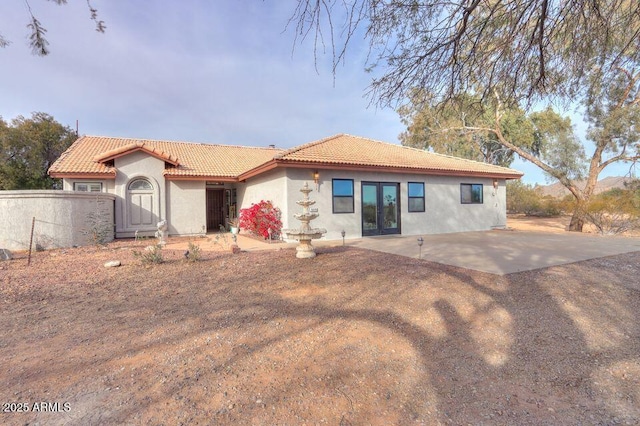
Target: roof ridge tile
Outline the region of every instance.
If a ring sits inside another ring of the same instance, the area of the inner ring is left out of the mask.
[[[267,146],[256,146],[232,144],[213,143],[201,142],[195,142],[180,140],[149,139],[140,138],[122,137],[91,135],[83,135],[79,139],[86,138],[105,139],[123,141],[132,141],[135,143],[140,143],[144,144],[148,142],[153,143],[182,144],[191,146],[196,145],[225,147],[267,150],[286,151],[282,148],[274,148]]]
[[[318,140],[313,141],[305,143],[301,145],[297,145],[274,157],[280,159],[286,156],[310,147],[322,144],[342,136],[346,136],[346,134],[338,134]]]

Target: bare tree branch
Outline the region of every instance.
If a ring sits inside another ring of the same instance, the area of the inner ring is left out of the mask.
[[[89,9],[90,13],[90,19],[94,21],[96,24],[96,31],[102,33],[104,33],[106,28],[104,21],[98,19],[98,13],[97,9],[94,8],[91,3],[90,0],[87,0],[87,5]],[[63,0],[61,1],[65,1],[67,0]]]
[[[346,54],[346,49],[361,26],[365,30],[371,51],[375,53],[368,67],[381,69],[383,74],[373,79],[367,93],[379,105],[396,105],[405,101],[413,88],[421,88],[444,101],[461,92],[481,94],[483,98],[491,97],[493,88],[498,88],[506,103],[531,103],[548,96],[573,98],[584,90],[584,83],[592,66],[603,67],[608,74],[616,66],[625,66],[630,69],[640,65],[640,2],[625,0],[494,0],[298,0],[298,6],[291,20],[297,23],[298,33],[327,30],[335,35],[326,41],[341,44],[333,49],[333,73]],[[334,8],[339,2],[344,8]]]
[[[45,56],[49,54],[48,42],[45,36],[47,31],[36,17],[32,10],[29,0],[24,0],[29,16],[29,22],[27,25],[30,31],[29,40],[30,40],[29,44],[34,55]],[[98,10],[91,5],[91,0],[86,0],[86,2],[90,12],[90,19],[95,22],[97,32],[104,33],[106,28],[104,21],[98,19]],[[0,48],[7,47],[11,42],[5,38],[0,34]],[[47,0],[58,5],[67,5],[67,0]]]

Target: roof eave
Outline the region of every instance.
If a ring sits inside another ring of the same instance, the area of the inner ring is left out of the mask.
[[[429,169],[410,167],[404,167],[377,165],[365,165],[306,161],[278,160],[274,160],[269,163],[275,163],[270,167],[263,170],[261,166],[245,174],[252,174],[248,176],[241,175],[239,180],[244,180],[277,167],[328,169],[336,169],[354,171],[370,171],[396,173],[410,173],[427,175],[476,177],[506,179],[518,179],[522,177],[524,173],[515,171],[511,172],[507,172],[489,171],[485,172],[479,171],[466,171],[439,169]]]
[[[60,172],[50,171],[49,176],[53,178],[74,179],[116,179],[116,172],[92,172]]]
[[[164,174],[165,179],[172,181],[205,181],[228,182],[238,182],[238,178],[231,176],[202,175],[180,175]]]
[[[245,181],[248,179],[274,169],[280,166],[284,161],[276,159],[272,159],[258,166],[239,175],[237,179],[239,181]]]

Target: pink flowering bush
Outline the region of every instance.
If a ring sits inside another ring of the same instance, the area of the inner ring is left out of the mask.
[[[260,202],[251,206],[251,207],[240,210],[239,223],[240,228],[246,230],[252,234],[267,239],[269,238],[269,228],[271,231],[271,239],[279,239],[282,227],[281,216],[281,212],[279,208],[273,206],[271,201],[260,200]]]

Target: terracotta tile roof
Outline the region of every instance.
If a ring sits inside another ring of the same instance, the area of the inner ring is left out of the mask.
[[[155,157],[163,160],[175,166],[179,165],[177,158],[160,150],[156,147],[144,142],[136,142],[99,154],[92,159],[97,162],[105,162],[136,151],[143,151]]]
[[[327,165],[347,166],[382,167],[397,169],[405,169],[413,171],[421,171],[436,174],[454,174],[519,178],[524,174],[516,170],[465,159],[443,155],[403,146],[345,134],[341,134],[293,148],[275,156],[277,161],[283,163],[315,163]]]
[[[168,178],[193,177],[218,177],[235,178],[244,172],[254,168],[270,160],[283,150],[271,148],[265,148],[166,141],[90,136],[82,136],[52,165],[49,172],[52,177],[62,177],[75,174],[94,175],[103,175],[107,178],[115,176],[115,169],[104,162],[135,150],[142,149],[172,164],[178,164],[178,167],[168,167],[164,173]]]
[[[381,170],[399,172],[403,171],[430,174],[479,176],[511,178],[519,178],[523,174],[516,170],[464,159],[432,153],[426,151],[344,134],[334,136],[287,150],[267,148],[236,146],[90,136],[81,136],[51,167],[49,172],[52,177],[88,176],[114,178],[117,170],[108,161],[137,150],[142,150],[173,165],[164,170],[168,179],[226,178],[243,180],[277,167],[314,165],[318,167]]]

